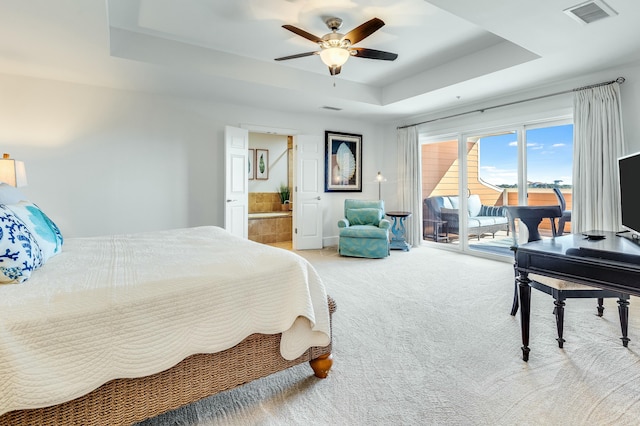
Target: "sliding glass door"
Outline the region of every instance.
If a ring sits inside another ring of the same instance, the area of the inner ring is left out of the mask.
[[[446,209],[454,209],[452,202],[458,199],[459,189],[459,173],[460,167],[458,157],[458,149],[459,143],[458,136],[453,136],[449,138],[441,138],[429,141],[422,145],[422,190],[423,210],[423,236],[424,240],[438,243],[449,244],[457,241],[458,223],[453,221],[453,215]]]
[[[571,211],[572,189],[573,143],[573,123],[558,122],[532,126],[525,126],[524,133],[526,144],[526,187],[527,191],[526,204],[531,205],[559,205],[564,200],[566,210]],[[539,228],[543,236],[551,236],[551,223],[542,223]],[[572,225],[568,221],[564,226],[563,233],[570,233]]]
[[[557,188],[567,204],[567,209],[571,208],[571,187],[573,126],[569,121],[540,123],[535,125],[523,125],[490,132],[460,134],[429,140],[422,145],[422,163],[423,235],[425,241],[439,243],[440,247],[455,247],[464,251],[511,257],[510,247],[513,242],[506,219],[502,214],[501,206],[512,205],[556,205],[561,203],[553,188]],[[543,224],[540,230],[550,235],[550,224]],[[566,224],[565,232],[570,231],[570,224]]]
[[[466,233],[461,234],[460,238],[465,239],[470,250],[500,255],[512,255],[510,251],[512,240],[508,231],[508,221],[501,207],[508,204],[510,196],[518,198],[519,169],[518,164],[519,153],[518,149],[520,132],[516,130],[503,131],[465,136],[467,145],[473,144],[473,148],[468,151],[467,158],[467,198],[468,224]]]

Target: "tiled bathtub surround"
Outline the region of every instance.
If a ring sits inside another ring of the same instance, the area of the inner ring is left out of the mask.
[[[284,217],[261,218],[257,219],[249,219],[248,228],[248,237],[250,240],[262,243],[273,243],[291,241],[292,239],[292,218],[290,214],[288,216]]]
[[[291,213],[287,211],[287,217],[253,218],[249,218],[248,229],[248,237],[250,240],[262,243],[274,243],[292,241],[292,220]],[[276,212],[283,213],[281,207],[279,193],[249,193],[249,214],[254,213]]]
[[[279,194],[275,192],[269,193],[255,192],[257,193],[249,193],[249,213],[281,211],[281,205],[280,198]]]

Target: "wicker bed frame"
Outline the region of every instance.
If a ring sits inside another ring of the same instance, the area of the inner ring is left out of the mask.
[[[234,347],[214,354],[197,354],[189,357],[167,370],[146,377],[112,380],[86,395],[58,405],[43,408],[12,411],[0,416],[0,426],[31,425],[103,425],[107,426],[131,424],[189,404],[201,399],[285,369],[309,361],[316,377],[325,378],[332,366],[331,345],[311,348],[298,358],[289,362],[280,356],[280,334],[273,335],[253,334]],[[328,301],[330,317],[336,309],[336,303],[329,296]]]

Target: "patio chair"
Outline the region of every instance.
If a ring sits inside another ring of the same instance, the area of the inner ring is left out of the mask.
[[[556,196],[558,200],[562,213],[561,217],[558,220],[558,224],[557,235],[561,236],[564,232],[565,222],[571,222],[571,210],[566,210],[566,202],[564,197],[562,193],[559,188],[555,187],[553,189]]]
[[[561,349],[565,341],[563,335],[565,299],[576,298],[597,298],[597,316],[602,317],[604,312],[603,299],[613,297],[618,298],[618,308],[623,338],[621,339],[625,348],[630,340],[627,336],[628,324],[628,313],[629,295],[615,291],[596,288],[570,281],[560,280],[535,274],[528,274],[530,281],[529,286],[553,296],[555,307],[553,311],[555,316],[558,336],[557,341]],[[537,241],[542,238],[538,229],[539,224],[545,219],[549,219],[553,238],[556,237],[555,219],[563,217],[560,206],[506,206],[514,243],[511,249],[517,254],[518,242],[518,230],[514,221],[518,219],[525,225],[528,232],[527,242]],[[515,290],[513,303],[510,315],[515,315],[519,307],[518,298],[518,283],[515,279]],[[516,269],[517,264],[513,263]]]

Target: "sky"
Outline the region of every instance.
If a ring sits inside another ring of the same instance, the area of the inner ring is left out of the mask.
[[[531,182],[554,183],[555,180],[562,180],[561,185],[572,185],[573,129],[573,124],[527,130],[526,138],[527,144],[527,165],[528,173],[527,180]],[[484,137],[480,139],[480,178],[486,182],[496,185],[506,184],[513,185],[517,184],[517,144],[516,133]]]

